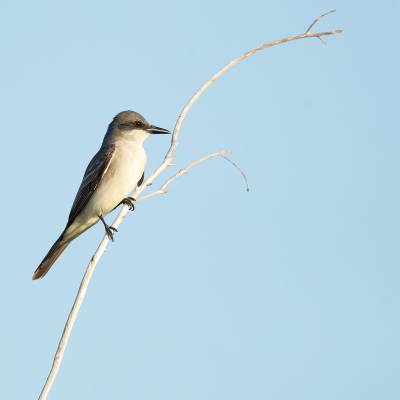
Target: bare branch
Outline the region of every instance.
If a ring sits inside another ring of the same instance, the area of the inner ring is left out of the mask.
[[[206,155],[192,162],[185,167],[181,169],[175,174],[166,180],[164,184],[157,190],[153,192],[143,196],[137,200],[139,202],[144,201],[156,196],[166,194],[171,183],[179,177],[189,172],[189,170],[198,165],[206,161],[219,157],[224,159],[233,165],[239,172],[243,176],[246,186],[246,191],[249,192],[249,187],[247,178],[245,174],[237,164],[229,158],[227,157],[228,151],[226,150],[220,150],[220,151]]]
[[[135,190],[132,196],[138,200],[146,187],[150,186],[157,177],[172,163],[178,143],[178,139],[182,124],[188,112],[200,96],[217,80],[233,67],[247,58],[265,49],[286,43],[309,38],[321,38],[327,36],[335,35],[343,31],[340,29],[316,33],[310,33],[310,31],[315,25],[325,14],[316,19],[310,26],[305,33],[287,37],[274,41],[263,44],[246,52],[230,61],[201,86],[189,100],[182,110],[176,122],[172,137],[170,146],[166,154],[163,162],[154,170],[143,184]],[[109,240],[105,234],[88,265],[79,289],[74,303],[68,318],[53,361],[52,367],[39,397],[39,400],[46,400],[60,367],[76,318],[87,291],[89,283],[94,271],[95,267],[105,251]],[[128,211],[128,206],[124,205],[112,224],[117,229]],[[221,156],[233,164],[242,174],[247,182],[246,177],[237,165],[225,155],[214,155],[214,157]],[[175,178],[173,176],[166,182],[167,186],[175,179],[179,176],[179,171]],[[193,166],[205,161],[201,159],[194,162]],[[142,196],[142,201],[146,198]]]

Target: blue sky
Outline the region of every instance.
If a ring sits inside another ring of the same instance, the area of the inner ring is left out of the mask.
[[[98,224],[70,246],[43,281],[31,282],[33,271],[62,230],[86,164],[99,147],[109,121],[119,110],[134,109],[157,125],[171,129],[183,105],[201,83],[231,58],[265,41],[304,31],[315,16],[336,7],[338,11],[321,22],[317,29],[345,28],[345,34],[328,39],[326,47],[317,40],[298,42],[265,51],[239,65],[217,83],[195,104],[184,124],[175,162],[181,166],[202,155],[226,147],[248,175],[252,191],[246,194],[239,174],[221,160],[209,161],[175,182],[168,195],[141,203],[126,219],[96,270],[50,399],[244,399],[307,400],[399,398],[399,233],[399,130],[398,115],[399,79],[398,25],[400,6],[398,2],[324,1],[135,2],[73,1],[2,2],[0,27],[2,60],[0,67],[2,126],[2,257],[0,397],[10,399],[36,398],[44,382],[65,321],[87,263],[104,232]],[[149,171],[159,163],[169,144],[166,136],[148,139]],[[164,183],[166,173],[154,185]]]

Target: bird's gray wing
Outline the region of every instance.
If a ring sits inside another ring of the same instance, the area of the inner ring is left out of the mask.
[[[111,144],[100,149],[89,163],[71,209],[66,227],[66,229],[71,225],[74,220],[84,208],[99,185],[109,165],[115,150],[115,145]]]

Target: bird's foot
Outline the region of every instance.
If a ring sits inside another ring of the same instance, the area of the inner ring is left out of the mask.
[[[136,202],[136,199],[132,197],[126,197],[119,203],[121,204],[125,204],[129,206],[129,210],[132,211],[135,209],[134,202]]]
[[[103,224],[107,235],[108,237],[111,241],[114,241],[114,233],[119,231],[117,229],[113,227],[108,225],[105,221],[103,217],[100,215],[99,217]]]
[[[105,226],[105,230],[108,237],[111,241],[114,241],[114,233],[119,231],[117,229],[111,226],[107,226],[109,225]]]

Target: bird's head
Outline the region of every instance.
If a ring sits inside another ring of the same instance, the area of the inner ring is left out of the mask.
[[[121,112],[115,116],[109,126],[104,140],[108,142],[111,140],[126,139],[124,140],[135,141],[142,143],[150,134],[170,134],[169,130],[152,125],[141,115],[136,112],[128,110]]]

